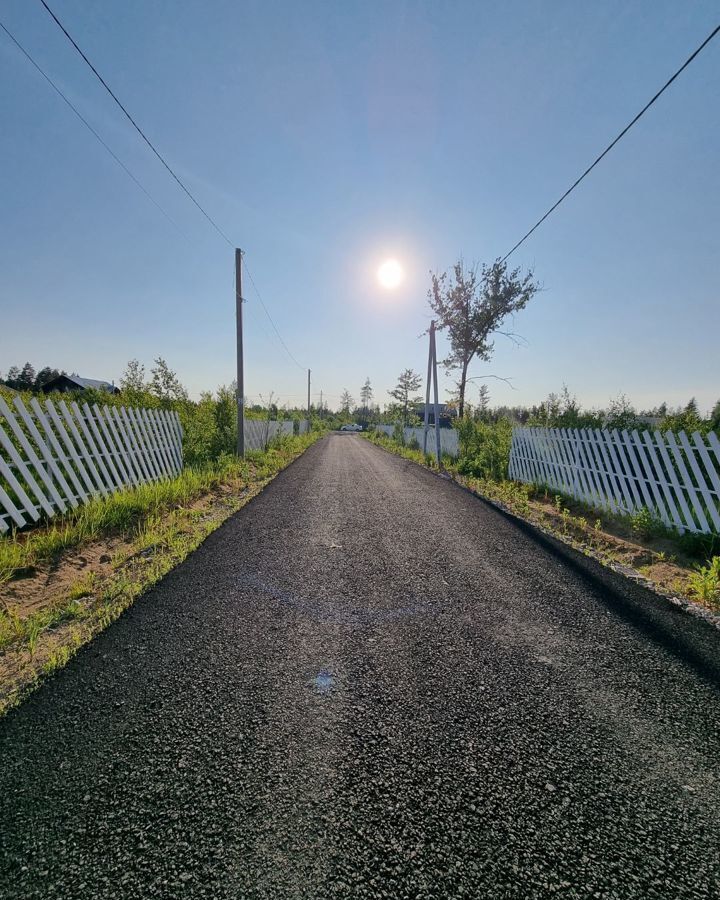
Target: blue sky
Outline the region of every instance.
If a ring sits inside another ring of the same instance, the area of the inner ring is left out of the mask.
[[[425,370],[428,272],[448,268],[461,253],[468,262],[502,257],[719,22],[718,2],[511,0],[507,2],[274,2],[126,0],[122,4],[56,0],[50,4],[141,125],[232,241],[245,250],[253,277],[295,359],[313,370],[313,388],[335,403],[346,386],[356,398],[367,375],[381,403],[403,367]],[[194,394],[234,378],[233,254],[144,145],[36,0],[5,0],[0,18],[82,112],[176,223],[172,225],[130,180],[1,32],[0,38],[0,371],[26,360],[118,380],[128,359],[164,356]],[[715,40],[565,203],[512,257],[513,264],[533,267],[545,289],[514,322],[528,344],[520,349],[499,337],[493,362],[476,365],[472,374],[511,376],[515,388],[489,380],[492,403],[534,403],[566,383],[587,407],[624,392],[639,406],[685,402],[693,394],[707,408],[720,396],[720,115],[720,39]],[[246,387],[250,398],[273,391],[281,402],[302,403],[306,375],[283,352],[249,282],[246,309]],[[401,290],[381,291],[374,272],[386,256],[398,257],[408,273]]]

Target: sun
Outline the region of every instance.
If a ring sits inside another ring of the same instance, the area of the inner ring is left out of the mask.
[[[403,280],[404,276],[404,272],[399,262],[393,258],[385,260],[378,269],[377,276],[382,287],[389,290],[397,288]]]

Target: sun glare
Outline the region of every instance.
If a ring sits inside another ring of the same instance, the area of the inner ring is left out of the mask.
[[[378,279],[382,287],[386,289],[394,289],[399,286],[403,279],[404,273],[400,263],[395,259],[387,259],[379,268],[377,274]]]

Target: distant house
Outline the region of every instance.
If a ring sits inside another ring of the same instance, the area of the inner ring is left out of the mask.
[[[439,423],[440,427],[450,428],[457,413],[455,408],[444,403],[439,403]],[[411,411],[424,422],[425,415],[426,403],[414,404]],[[433,403],[427,404],[428,410],[428,423],[434,426],[434,418],[435,408]]]
[[[79,391],[87,389],[106,391],[113,394],[120,393],[119,389],[112,383],[100,380],[81,377],[76,375],[70,375],[62,374],[45,383],[42,387],[42,392],[49,393],[54,391],[63,392],[68,392]]]

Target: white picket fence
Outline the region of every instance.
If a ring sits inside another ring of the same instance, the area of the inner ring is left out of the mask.
[[[712,431],[705,438],[697,432],[688,437],[684,431],[672,433],[585,429],[558,429],[517,427],[513,430],[509,475],[514,480],[546,486],[585,502],[593,507],[621,514],[632,514],[643,508],[649,509],[667,525],[681,532],[720,533],[720,441]]]
[[[294,426],[292,420],[279,421],[269,420],[245,419],[244,425],[245,443],[246,450],[263,450],[274,440],[280,436],[293,435]]]
[[[454,429],[441,427],[439,431],[440,435],[441,451],[451,456],[458,457],[459,451],[458,432]],[[418,443],[422,449],[424,427],[407,427],[403,429],[405,444],[409,443],[414,437]],[[434,426],[429,426],[427,448],[430,453],[435,453],[435,437]],[[391,437],[395,434],[395,426],[389,425],[376,425],[376,429]]]
[[[165,410],[83,405],[32,398],[29,410],[18,395],[13,400],[14,410],[0,396],[0,533],[8,531],[12,523],[19,527],[40,519],[43,514],[50,517],[76,507],[94,497],[107,496],[118,490],[180,474],[183,466],[182,431],[177,413]]]

